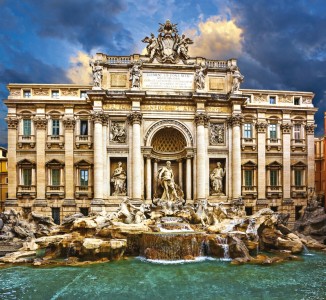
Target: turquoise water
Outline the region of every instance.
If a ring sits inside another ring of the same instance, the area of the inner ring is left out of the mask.
[[[233,266],[228,262],[213,260],[180,264],[170,264],[166,265],[141,261],[139,258],[80,267],[33,268],[24,266],[0,269],[0,299],[101,299],[192,299],[288,299],[326,299],[326,255],[315,253],[311,256],[304,256],[304,262],[291,262],[270,266],[257,266],[251,265]]]

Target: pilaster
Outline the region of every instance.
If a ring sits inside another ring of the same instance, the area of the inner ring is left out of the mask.
[[[314,123],[310,123],[305,126],[307,143],[307,178],[308,178],[307,182],[307,186],[309,187],[313,187],[315,186],[314,177],[314,172],[315,172],[314,168],[315,164],[314,147],[314,130],[316,126]]]
[[[283,200],[290,200],[291,198],[291,136],[292,126],[289,119],[287,123],[285,123],[281,124],[281,129],[283,136],[283,177]]]
[[[258,199],[262,200],[266,198],[266,144],[266,132],[267,126],[268,126],[266,122],[262,121],[263,122],[257,122],[256,124],[257,138],[257,159],[258,157],[257,163],[258,171],[257,169],[258,175],[257,173],[258,195]]]

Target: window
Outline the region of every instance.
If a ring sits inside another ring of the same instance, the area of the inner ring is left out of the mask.
[[[52,135],[54,136],[58,136],[60,131],[60,125],[59,120],[55,119],[53,120],[52,121]]]
[[[81,169],[80,172],[80,185],[83,186],[88,186],[88,171],[90,170],[86,169]]]
[[[22,182],[24,186],[31,186],[32,182],[32,169],[22,169],[22,181],[24,182]]]
[[[270,186],[278,186],[278,170],[270,170]]]
[[[302,186],[302,170],[294,170],[295,182],[295,186]]]
[[[23,97],[26,98],[30,98],[31,96],[31,90],[24,90],[23,93]]]
[[[251,139],[252,137],[252,124],[250,123],[245,123],[244,126],[244,138]]]
[[[277,125],[275,124],[270,124],[269,127],[269,135],[270,139],[277,139]]]
[[[250,207],[246,206],[245,209],[246,215],[249,216],[253,214],[253,207]]]
[[[23,135],[26,136],[30,136],[31,134],[31,119],[23,119]]]
[[[276,104],[276,96],[269,96],[269,104]]]
[[[59,186],[60,184],[60,169],[51,169],[51,185],[54,186]]]
[[[295,124],[294,127],[294,139],[296,140],[300,140],[301,136],[301,125],[299,124]]]
[[[81,120],[80,123],[80,135],[88,135],[88,120]]]
[[[82,207],[81,206],[80,211],[84,216],[88,216],[89,212],[89,209],[84,207]]]
[[[87,98],[87,92],[85,91],[80,91],[80,98],[85,99]]]
[[[59,98],[59,90],[52,90],[51,93],[51,97],[54,98]]]
[[[245,178],[245,186],[248,187],[252,187],[253,185],[253,170],[245,170],[245,174],[244,172]]]
[[[300,102],[301,98],[299,97],[294,97],[294,105],[300,105]]]
[[[8,184],[8,177],[5,177],[5,183]]]
[[[54,223],[59,225],[60,223],[60,208],[52,208],[52,216]]]

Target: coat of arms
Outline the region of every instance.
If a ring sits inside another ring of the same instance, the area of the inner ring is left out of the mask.
[[[149,61],[152,62],[156,58],[158,62],[165,63],[177,63],[181,59],[185,62],[189,57],[187,53],[188,51],[188,45],[194,43],[190,38],[186,38],[185,35],[179,36],[177,26],[177,24],[173,24],[168,20],[163,24],[160,23],[159,34],[157,38],[152,32],[150,37],[145,37],[142,42],[148,43],[147,50],[147,56],[149,56]]]

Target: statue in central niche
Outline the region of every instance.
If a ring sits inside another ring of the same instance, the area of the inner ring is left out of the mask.
[[[161,200],[165,200],[170,201],[178,200],[179,198],[177,194],[174,180],[174,176],[173,171],[171,167],[171,162],[167,161],[165,166],[160,169],[158,174],[158,178],[162,187],[163,187],[163,193],[161,199]]]
[[[212,188],[212,195],[218,195],[223,194],[223,177],[225,176],[226,170],[221,167],[221,163],[219,162],[217,162],[217,167],[215,168],[214,169],[210,175],[210,179]]]

